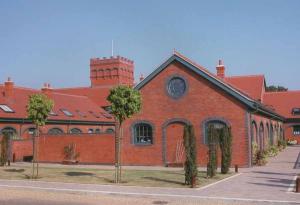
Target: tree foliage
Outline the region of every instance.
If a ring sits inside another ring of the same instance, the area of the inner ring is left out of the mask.
[[[185,125],[184,130],[184,137],[183,135],[185,151],[186,156],[186,160],[184,165],[185,175],[185,183],[189,185],[193,185],[193,180],[196,180],[197,174],[198,176],[197,161],[197,156],[196,141],[194,133],[194,129],[192,125]]]
[[[8,155],[9,139],[9,133],[5,132],[4,131],[3,136],[1,142],[1,146],[0,150],[1,148],[0,157],[0,166],[4,166],[7,163],[8,159]]]
[[[49,99],[46,95],[42,94],[34,94],[29,97],[29,100],[27,110],[28,118],[33,121],[34,124],[38,126],[44,126],[51,110],[52,110],[54,104],[52,100]]]
[[[121,124],[127,118],[129,118],[136,113],[140,111],[141,107],[141,98],[140,94],[137,90],[131,89],[133,88],[126,86],[122,85],[111,89],[109,96],[108,95],[107,99],[111,104],[111,111],[112,113],[119,122]]]
[[[286,91],[289,89],[284,87],[285,86],[281,86],[269,85],[271,86],[267,86],[266,89],[267,92],[275,92]]]
[[[226,126],[220,130],[219,141],[219,143],[221,151],[221,173],[224,174],[228,173],[231,165],[232,153],[232,138],[231,129]]]
[[[115,182],[117,183],[121,182],[121,147],[123,132],[122,128],[122,124],[126,119],[131,117],[132,116],[136,113],[140,111],[141,107],[141,97],[139,91],[135,90],[132,88],[127,86],[121,85],[110,90],[110,93],[107,99],[111,104],[111,112],[115,117],[117,121],[117,125],[118,129],[116,130],[115,149],[115,164],[116,168],[115,175]]]
[[[218,132],[214,127],[213,125],[209,125],[208,128],[208,134],[207,132],[208,138],[208,149],[209,147],[208,154],[208,159],[207,172],[207,176],[209,177],[213,177],[216,175],[217,167],[217,150],[218,136]]]

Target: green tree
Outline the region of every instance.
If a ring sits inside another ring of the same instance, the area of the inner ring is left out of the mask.
[[[284,87],[285,86],[279,86],[269,85],[271,86],[267,86],[266,89],[267,92],[275,92],[286,91],[289,89]]]
[[[4,166],[7,162],[8,160],[8,155],[9,139],[9,133],[5,132],[4,131],[3,136],[1,142],[1,146],[0,150],[1,148],[0,162],[0,166]]]
[[[213,125],[209,125],[208,128],[208,134],[207,132],[208,140],[208,149],[209,147],[208,153],[208,157],[207,172],[207,176],[209,177],[213,177],[216,175],[217,167],[217,152],[218,134],[218,130],[215,129]]]
[[[45,95],[43,94],[34,94],[30,96],[29,95],[29,99],[27,107],[27,113],[28,117],[33,123],[36,127],[35,132],[33,139],[33,153],[32,174],[32,178],[37,178],[38,176],[39,167],[38,160],[38,145],[37,138],[38,140],[40,134],[39,129],[40,127],[44,126],[51,111],[54,105],[54,102]],[[36,174],[35,171],[35,163],[36,165]]]
[[[224,174],[228,173],[229,169],[231,165],[232,151],[232,138],[231,129],[226,126],[220,130],[219,141],[219,143],[221,151],[221,173]]]
[[[184,130],[184,143],[186,158],[184,169],[185,169],[185,184],[192,185],[190,186],[195,187],[196,185],[196,181],[198,172],[197,165],[197,156],[196,141],[194,133],[194,129],[192,125],[185,125]]]
[[[123,131],[122,126],[124,121],[132,116],[136,113],[140,111],[141,107],[141,97],[140,92],[130,87],[122,85],[112,88],[109,95],[107,99],[111,104],[111,113],[114,115],[117,122],[116,136],[115,141],[115,168],[116,166],[115,175],[115,183],[120,183],[121,181],[121,150],[123,135]]]

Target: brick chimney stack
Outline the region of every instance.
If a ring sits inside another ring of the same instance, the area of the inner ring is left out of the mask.
[[[222,60],[219,60],[217,67],[216,65],[217,75],[218,77],[224,79],[225,77],[225,67]]]
[[[139,79],[140,81],[140,82],[144,80],[144,78],[143,74],[141,74]]]
[[[5,90],[4,90],[6,98],[7,97],[13,96],[12,95],[13,93],[14,83],[9,76],[7,80],[4,84]]]
[[[47,95],[48,96],[52,93],[53,89],[51,87],[49,83],[44,83],[44,84],[41,90],[43,94]]]

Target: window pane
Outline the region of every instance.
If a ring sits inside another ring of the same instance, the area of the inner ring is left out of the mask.
[[[139,144],[152,144],[152,137],[153,139],[152,132],[152,128],[149,124],[141,123],[136,125],[135,124],[134,131],[134,143]]]

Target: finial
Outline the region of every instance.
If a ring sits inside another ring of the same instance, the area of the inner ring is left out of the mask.
[[[218,65],[223,65],[223,61],[220,59],[219,58]]]
[[[11,78],[9,76],[7,79],[8,82],[11,82]]]

